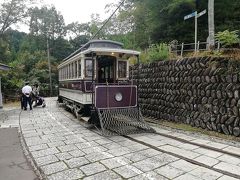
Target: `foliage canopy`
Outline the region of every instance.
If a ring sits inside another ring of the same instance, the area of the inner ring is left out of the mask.
[[[13,67],[12,71],[1,73],[3,81],[3,90],[20,88],[25,79],[39,82],[48,90],[49,80],[47,61],[47,41],[48,39],[50,50],[50,56],[54,86],[57,85],[57,66],[62,60],[89,40],[98,30],[104,23],[97,14],[93,14],[90,22],[83,23],[73,22],[69,24],[65,24],[64,18],[60,12],[53,6],[40,5],[36,6],[36,0],[4,0],[0,4],[0,62],[7,64]],[[149,62],[153,60],[160,60],[168,58],[168,50],[167,46],[171,41],[189,43],[194,42],[194,19],[183,20],[184,16],[197,10],[199,12],[207,8],[208,4],[207,0],[126,0],[124,4],[105,26],[102,31],[98,34],[97,38],[114,40],[122,42],[126,48],[142,50],[142,62]],[[234,31],[240,29],[240,23],[239,19],[240,15],[240,1],[232,0],[219,0],[215,2],[215,29],[217,33],[216,37],[227,47],[239,42],[239,31]],[[198,37],[199,41],[206,41],[208,34],[208,21],[207,14],[198,19],[198,28],[199,32]],[[26,24],[29,29],[29,33],[24,33],[10,28],[16,26],[21,22]],[[110,4],[105,7],[108,12],[113,12],[118,5],[120,1],[114,4]]]

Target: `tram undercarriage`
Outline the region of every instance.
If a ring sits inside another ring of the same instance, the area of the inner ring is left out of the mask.
[[[67,110],[74,114],[74,115],[77,119],[87,121],[88,124],[92,125],[97,128],[95,129],[101,130],[102,135],[106,136],[117,135],[124,135],[145,132],[155,132],[155,130],[148,125],[144,120],[142,115],[138,107],[122,108],[116,108],[110,109],[108,108],[104,109],[92,108],[92,105],[84,105],[62,97],[59,97],[59,102],[62,103]]]

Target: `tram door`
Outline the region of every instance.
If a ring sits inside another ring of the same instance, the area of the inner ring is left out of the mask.
[[[116,68],[116,57],[112,56],[97,56],[98,73],[97,75],[98,83],[115,83],[116,79],[116,74],[115,76]]]

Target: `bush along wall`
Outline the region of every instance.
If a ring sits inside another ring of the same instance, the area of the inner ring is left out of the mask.
[[[143,115],[165,120],[189,124],[193,126],[215,131],[229,135],[240,136],[240,61],[235,60],[228,58],[206,57],[199,58],[188,58],[180,60],[161,61],[148,64],[140,64],[138,73],[137,66],[132,67],[132,78],[136,80],[139,76],[139,102]]]

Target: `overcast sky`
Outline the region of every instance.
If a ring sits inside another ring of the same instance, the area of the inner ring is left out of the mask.
[[[41,5],[45,4],[46,5],[53,5],[56,7],[57,11],[60,11],[64,18],[65,23],[66,25],[73,22],[77,22],[82,23],[89,22],[91,19],[91,15],[94,14],[99,14],[102,21],[108,18],[111,14],[109,13],[104,13],[106,12],[105,7],[107,4],[113,3],[117,3],[120,1],[118,0],[41,0]],[[18,26],[12,26],[13,29],[15,29],[28,33],[29,31],[29,27],[25,25],[21,24],[16,25]]]
[[[53,4],[56,8],[59,12],[60,11],[64,18],[66,24],[70,24],[69,23],[78,21],[80,23],[89,22],[91,19],[91,14],[95,14],[96,13],[100,14],[101,19],[106,19],[109,15],[110,14],[105,14],[105,6],[110,3],[115,3],[120,1],[118,0],[43,0],[44,4]]]

